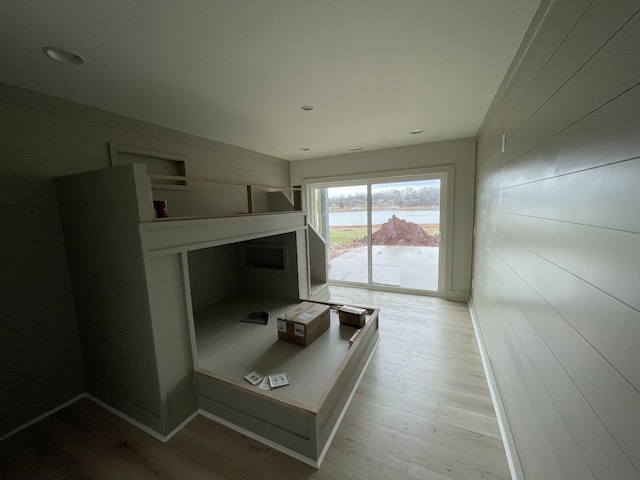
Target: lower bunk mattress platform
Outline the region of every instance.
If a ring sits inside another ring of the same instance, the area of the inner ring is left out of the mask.
[[[379,340],[378,309],[367,309],[366,322],[355,340],[350,341],[358,329],[340,324],[335,304],[329,304],[331,320],[329,329],[307,347],[301,347],[278,339],[275,316],[285,308],[271,310],[272,317],[267,326],[235,322],[219,322],[207,318],[206,312],[196,319],[196,334],[198,349],[198,365],[195,370],[200,413],[315,467],[319,467]],[[269,390],[262,389],[243,378],[252,371],[265,375],[286,372],[290,378],[290,385]],[[206,338],[197,331],[206,332]]]

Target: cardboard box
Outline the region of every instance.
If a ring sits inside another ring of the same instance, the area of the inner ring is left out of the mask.
[[[326,305],[309,302],[302,302],[302,303],[290,309],[277,317],[278,339],[306,347],[319,337],[330,325],[330,307]]]
[[[348,325],[355,327],[360,328],[364,327],[366,320],[366,309],[354,307],[347,306],[343,306],[338,309],[340,323]]]

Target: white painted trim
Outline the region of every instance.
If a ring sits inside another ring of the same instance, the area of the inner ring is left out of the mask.
[[[154,430],[138,421],[132,418],[90,394],[86,394],[86,397],[106,410],[132,425],[164,443],[166,441],[166,437],[160,434]]]
[[[469,292],[467,291],[451,290],[450,292],[450,296],[445,298],[448,300],[458,302],[468,302],[469,300]]]
[[[339,417],[332,430],[318,459],[317,463],[319,468],[332,442],[334,437],[338,430],[345,415],[366,371],[379,343],[380,339],[378,337],[356,382],[341,412]]]
[[[257,441],[300,461],[315,468],[319,468],[319,463],[309,458],[304,456],[268,439],[225,420],[204,410],[200,409],[198,413],[206,418],[216,422]]]
[[[190,422],[199,414],[199,410],[196,410],[186,419],[171,431],[165,438],[166,438],[165,442],[169,441],[172,437],[178,433]]]
[[[198,410],[193,413],[184,421],[167,435],[162,435],[149,427],[134,419],[125,414],[95,397],[89,394],[85,396],[111,413],[115,415],[158,440],[165,443],[177,433],[198,414]]]
[[[364,184],[372,180],[376,181],[381,180],[398,181],[409,180],[426,175],[431,175],[443,172],[443,167],[450,167],[454,165],[447,164],[435,166],[412,168],[407,169],[364,172],[354,174],[317,177],[306,177],[302,179],[302,186],[329,184],[335,185],[340,183],[349,184],[355,183]]]
[[[36,423],[63,409],[81,399],[87,396],[86,392],[71,399],[41,415],[19,426],[12,430],[7,433],[0,436],[0,442],[6,439]]]
[[[195,328],[195,320],[193,312],[193,306],[191,294],[191,284],[188,257],[188,252],[180,252],[183,289],[183,294],[185,301],[185,308],[191,348],[192,364],[194,367],[198,365],[198,359],[197,344]],[[220,300],[216,300],[205,306],[207,306]]]
[[[513,434],[509,424],[508,418],[491,364],[487,348],[480,327],[472,297],[469,297],[469,309],[475,333],[479,348],[485,375],[487,380],[501,435],[510,471],[511,476],[513,480],[524,480],[525,476]]]
[[[310,198],[313,188],[331,187],[347,185],[367,186],[367,214],[368,236],[371,237],[371,185],[375,183],[388,182],[399,182],[416,180],[435,179],[440,180],[441,191],[440,196],[440,228],[444,239],[440,244],[438,266],[438,290],[416,290],[397,287],[389,288],[388,291],[442,297],[455,301],[459,301],[452,288],[453,274],[453,233],[455,194],[454,190],[455,180],[455,165],[451,164],[436,166],[390,171],[371,172],[338,176],[302,178],[302,183],[304,203],[304,213],[310,215],[306,206],[312,203]],[[375,290],[383,290],[384,286],[376,285],[369,281],[364,284],[327,280],[329,284],[344,285]],[[368,279],[372,280],[372,249],[368,247]]]

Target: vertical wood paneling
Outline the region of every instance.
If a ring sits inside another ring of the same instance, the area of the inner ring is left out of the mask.
[[[184,156],[190,174],[247,182],[289,186],[289,163],[283,160],[171,130],[0,83],[0,292],[0,345],[14,345],[11,349],[0,348],[2,394],[0,400],[0,436],[85,391],[82,356],[74,308],[86,321],[88,331],[82,335],[88,349],[99,347],[100,326],[108,319],[118,319],[115,330],[122,332],[122,340],[128,334],[150,338],[149,315],[136,304],[127,304],[140,281],[140,272],[130,266],[140,254],[134,249],[139,233],[129,227],[136,217],[124,218],[122,209],[99,198],[80,208],[62,208],[62,215],[79,222],[65,248],[76,253],[67,268],[60,215],[52,178],[110,166],[109,143],[115,143]],[[118,378],[105,379],[92,374],[87,376],[87,382],[100,389],[100,397],[110,400],[124,397],[117,389]],[[149,346],[142,340],[139,353],[132,352],[132,343],[121,343],[126,354],[148,358]],[[230,201],[227,210],[235,213],[245,208],[245,195]],[[152,401],[145,396],[131,401],[131,409],[145,415],[141,406]],[[86,261],[88,254],[103,260],[92,269]],[[74,272],[77,295],[73,301],[69,268]],[[96,230],[106,225],[119,227],[95,235]],[[129,389],[135,389],[136,381],[134,377],[124,382]],[[189,206],[207,203],[197,199],[184,203]],[[112,299],[97,304],[100,297]]]
[[[502,93],[479,133],[478,144],[473,287],[473,302],[509,427],[525,478],[555,478],[640,479],[640,352],[637,347],[640,336],[640,255],[640,225],[637,210],[640,148],[638,130],[640,123],[640,64],[637,53],[640,28],[640,5],[637,1],[611,2],[596,0],[587,5],[576,2],[560,2],[551,11]],[[507,152],[501,153],[498,132],[508,131]],[[541,33],[562,41],[553,46]],[[540,471],[540,465],[549,465],[547,472]]]

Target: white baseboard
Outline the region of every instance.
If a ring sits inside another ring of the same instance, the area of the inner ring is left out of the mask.
[[[192,420],[199,414],[199,410],[196,410],[180,424],[171,431],[165,438],[166,438],[165,442],[170,440],[174,435],[178,433]]]
[[[179,425],[166,435],[162,435],[149,427],[134,419],[97,398],[87,393],[86,397],[118,417],[134,426],[160,441],[165,443],[173,437],[177,433],[198,414],[197,410],[195,411]]]
[[[14,435],[24,429],[42,420],[64,408],[87,396],[88,394],[84,393],[77,396],[37,417],[16,428],[1,436],[0,437],[0,442]]]
[[[446,291],[445,294],[444,298],[447,300],[458,302],[468,302],[469,298],[469,292],[467,291],[449,290],[451,291]]]
[[[343,419],[379,343],[379,339],[377,339],[355,384],[339,416],[317,461],[302,455],[255,433],[233,424],[199,408],[167,435],[162,435],[154,430],[90,394],[84,393],[35,418],[0,437],[1,441],[36,423],[83,398],[87,398],[116,416],[160,441],[165,443],[181,430],[194,418],[199,414],[253,439],[315,468],[319,468]]]
[[[472,296],[469,299],[469,308],[481,356],[482,361],[497,419],[511,475],[513,480],[524,480],[525,478],[515,441],[513,434],[509,425],[508,419],[497,382],[490,362],[488,353],[478,320]]]
[[[193,413],[167,435],[162,435],[147,426],[118,410],[92,395],[87,393],[84,393],[73,398],[20,426],[1,436],[0,437],[0,442],[14,435],[19,432],[76,402],[81,399],[86,398],[92,401],[111,413],[141,430],[160,441],[165,443],[177,433],[199,413],[197,410]]]

